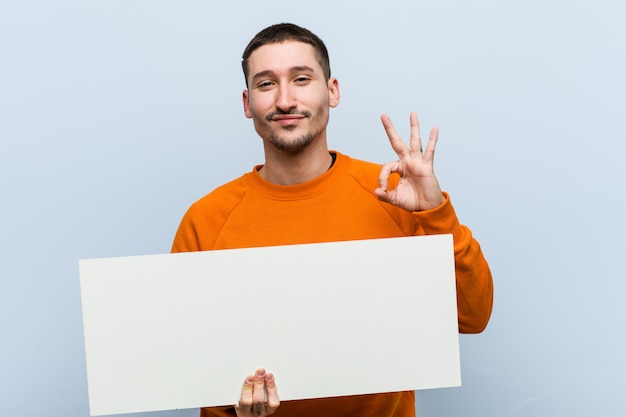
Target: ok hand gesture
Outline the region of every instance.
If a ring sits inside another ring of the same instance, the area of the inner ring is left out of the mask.
[[[389,117],[385,113],[380,117],[391,145],[398,156],[398,160],[383,165],[379,176],[379,187],[374,192],[380,200],[397,206],[409,211],[422,211],[435,208],[442,204],[445,200],[433,170],[434,153],[438,137],[438,128],[432,129],[425,149],[422,153],[422,147],[418,117],[413,111],[410,115],[410,131],[409,148],[404,142],[397,132]],[[392,190],[388,190],[388,180],[391,173],[399,174],[400,180],[397,186]]]

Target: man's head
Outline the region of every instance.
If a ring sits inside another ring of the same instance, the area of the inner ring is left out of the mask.
[[[320,149],[326,146],[326,128],[329,118],[329,109],[338,105],[340,98],[338,80],[329,76],[328,59],[320,59],[320,49],[327,58],[327,53],[322,41],[309,31],[290,24],[280,24],[263,30],[249,45],[244,56],[243,68],[246,74],[247,89],[243,91],[242,96],[245,117],[253,119],[255,128],[260,137],[264,139],[266,154],[273,151],[296,153],[309,149]]]
[[[249,67],[248,62],[251,54],[260,47],[268,44],[281,43],[288,41],[295,41],[305,43],[311,45],[314,49],[317,60],[322,69],[327,81],[331,75],[328,50],[322,40],[310,31],[294,24],[286,23],[280,23],[266,28],[261,31],[250,41],[243,54],[242,59],[242,67],[244,74],[246,85],[248,86]]]

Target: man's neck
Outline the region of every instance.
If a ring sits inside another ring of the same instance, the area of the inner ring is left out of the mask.
[[[263,178],[272,183],[279,185],[294,185],[306,182],[318,177],[327,171],[332,164],[333,159],[324,143],[324,146],[313,147],[309,147],[297,153],[272,150],[265,149],[266,161],[259,173]]]

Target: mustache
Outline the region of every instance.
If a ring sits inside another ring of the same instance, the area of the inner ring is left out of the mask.
[[[269,121],[273,120],[274,117],[278,115],[299,115],[305,117],[309,117],[311,116],[311,112],[306,110],[300,111],[299,111],[295,109],[291,109],[288,111],[282,111],[280,110],[268,113],[266,116],[266,120]]]

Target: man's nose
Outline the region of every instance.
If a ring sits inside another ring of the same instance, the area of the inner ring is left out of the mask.
[[[276,105],[279,109],[283,111],[287,111],[297,106],[297,102],[296,100],[295,93],[290,85],[285,86],[280,86],[278,90],[278,95]]]

